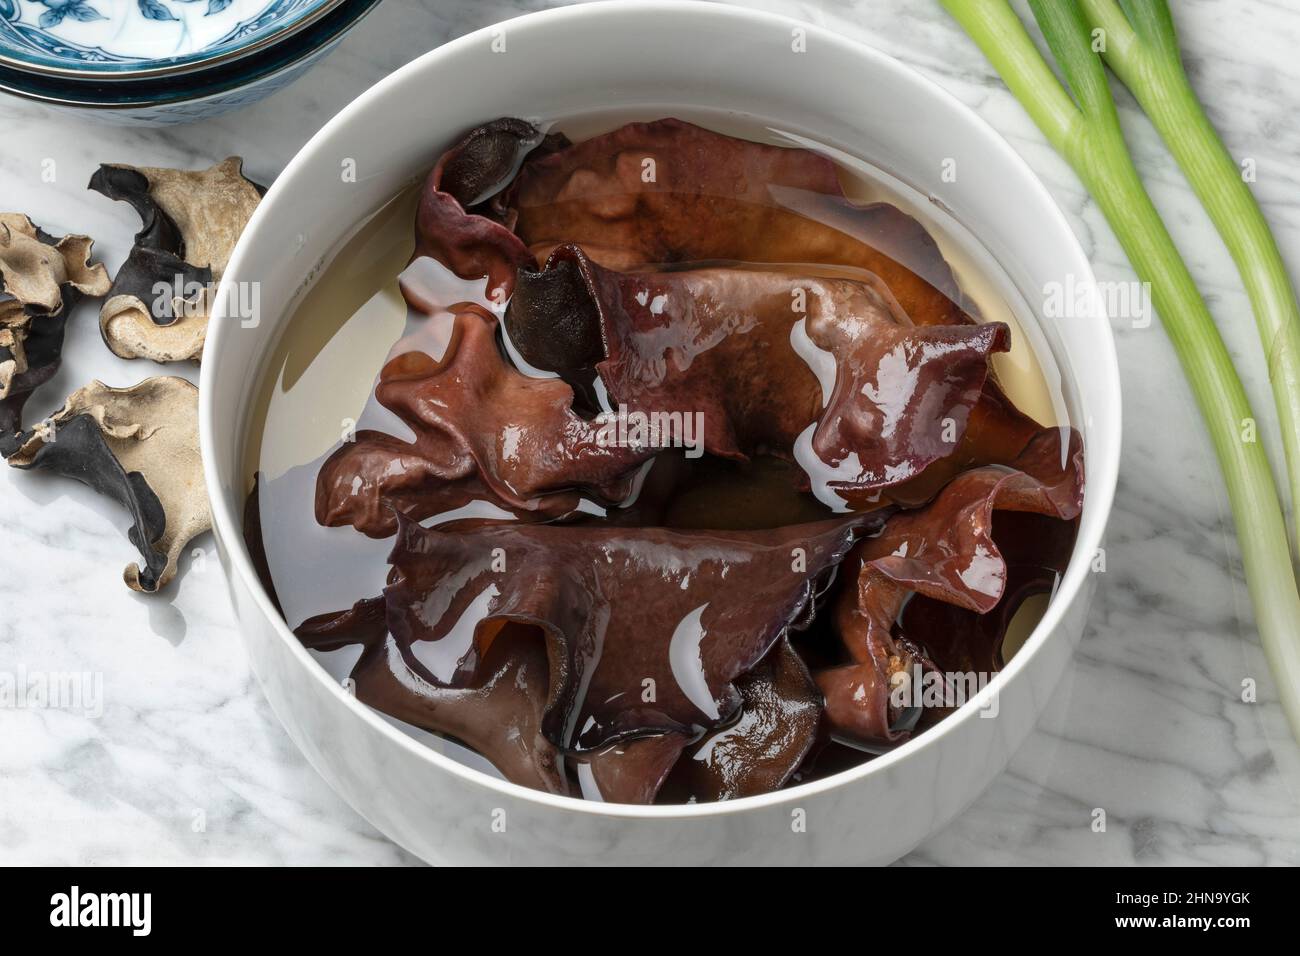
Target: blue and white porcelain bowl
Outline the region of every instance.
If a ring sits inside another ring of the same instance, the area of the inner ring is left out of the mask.
[[[347,32],[378,4],[379,0],[40,0],[0,0],[0,91],[72,110],[86,117],[119,124],[171,124],[195,121],[250,104],[291,83],[332,50]],[[44,71],[33,69],[35,54],[20,67],[13,66],[14,37],[21,35],[35,43],[46,43],[70,64],[74,56],[87,56],[80,74],[68,69]],[[111,9],[120,33],[81,39],[100,43],[93,49],[80,41],[72,46],[60,45],[49,38],[67,23],[98,25]],[[166,58],[127,62],[128,50],[144,50],[144,37],[160,25],[168,29]],[[191,25],[218,17],[200,30]],[[254,16],[240,18],[252,10],[260,11]],[[112,53],[117,59],[95,59]],[[32,8],[46,11],[33,17]]]
[[[206,68],[257,53],[318,21],[345,0],[0,0],[0,66],[13,70],[67,78],[118,80],[177,75]]]

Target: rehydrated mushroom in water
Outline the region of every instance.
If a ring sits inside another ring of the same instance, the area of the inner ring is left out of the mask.
[[[502,357],[496,341],[497,319],[471,303],[450,317],[447,345],[440,360],[417,350],[394,357],[382,370],[376,392],[378,402],[412,427],[416,440],[410,442],[367,428],[331,455],[317,475],[316,519],[326,527],[348,524],[375,538],[393,534],[399,513],[418,521],[461,506],[479,497],[530,516],[558,517],[575,510],[580,500],[576,489],[584,489],[604,501],[620,501],[633,491],[633,469],[653,456],[655,450],[601,443],[601,424],[580,418],[572,409],[574,392],[559,379],[534,379],[518,371]]]
[[[981,641],[987,646],[983,661],[936,660],[932,634],[924,633],[925,649],[894,628],[913,593],[983,615],[995,611],[1007,590],[1008,566],[993,536],[995,510],[1043,515],[1067,524],[1080,514],[1084,476],[1081,438],[1073,429],[1046,428],[1036,435],[1011,467],[988,466],[965,471],[924,508],[899,512],[880,535],[860,543],[842,568],[846,585],[835,602],[836,626],[849,660],[813,674],[826,699],[826,723],[837,738],[869,746],[890,746],[907,739],[910,731],[897,727],[899,712],[892,695],[896,672],[911,674],[918,665],[924,671],[945,672],[945,664],[976,663],[986,667],[999,662],[1007,617]],[[1048,534],[1028,550],[1044,560],[1056,547]],[[1068,562],[1068,551],[1056,556]]]
[[[891,205],[850,201],[830,160],[806,150],[749,143],[673,120],[630,125],[577,146],[541,143],[539,129],[507,118],[473,130],[441,159],[420,197],[415,256],[429,276],[401,281],[415,324],[389,352],[373,400],[403,420],[409,439],[364,430],[317,468],[315,520],[381,537],[397,532],[383,597],[308,619],[296,630],[304,645],[323,652],[362,643],[352,674],[359,700],[405,722],[466,743],[515,783],[607,801],[635,803],[736,799],[832,770],[841,750],[878,754],[950,713],[969,676],[979,688],[1005,663],[1007,630],[1027,597],[1051,593],[1070,557],[1083,483],[1080,437],[1070,427],[1044,429],[1002,393],[988,361],[1010,344],[1006,326],[979,322],[936,243],[921,224]],[[665,450],[645,430],[593,441],[595,423],[620,416],[698,418],[700,461]],[[891,694],[899,675],[917,681],[919,704]],[[247,535],[258,542],[264,510],[252,500]],[[287,548],[274,571],[289,575],[297,554]],[[438,268],[472,283],[438,285]],[[368,566],[361,593],[374,593],[375,569]],[[790,561],[816,541],[812,564]],[[945,694],[930,700],[935,676]]]
[[[105,266],[89,262],[93,240],[80,234],[57,238],[38,228],[25,214],[0,212],[0,454],[7,456],[17,448],[23,407],[32,392],[55,374],[60,365],[66,317],[83,295],[104,295],[111,285]]]
[[[159,375],[127,388],[113,388],[96,381],[70,395],[61,411],[23,436],[21,445],[9,458],[9,464],[20,469],[43,469],[78,480],[125,506],[134,520],[128,536],[143,558],[143,567],[134,563],[124,569],[124,580],[134,591],[155,592],[166,586],[176,574],[178,558],[188,542],[212,527],[198,446],[198,389],[182,378]]]
[[[500,194],[514,178],[523,162],[531,156],[545,156],[571,145],[563,135],[546,135],[522,119],[501,118],[470,131],[441,157],[425,183],[416,220],[416,256],[432,256],[463,278],[488,277],[489,293],[503,301],[511,295],[517,268],[536,264],[527,248],[513,232],[514,214],[499,205]]]
[[[577,390],[584,365],[603,384],[611,404],[648,414],[658,411],[701,414],[705,452],[735,459],[762,452],[800,462],[819,497],[875,499],[881,489],[918,476],[928,465],[951,454],[987,381],[990,355],[1010,349],[1010,331],[1003,323],[913,325],[881,281],[865,272],[857,279],[797,276],[754,268],[706,267],[664,272],[615,272],[592,262],[578,245],[559,245],[540,274],[522,270],[505,321],[511,340],[532,364],[561,372]],[[564,357],[565,345],[550,345],[547,356],[530,357],[528,347],[558,339],[577,354]],[[539,278],[546,287],[541,294],[531,294]],[[539,360],[559,357],[558,365]]]
[[[508,523],[463,533],[423,527],[403,518],[390,560],[397,572],[386,590],[389,630],[402,641],[439,641],[450,637],[471,602],[482,608],[470,648],[456,648],[459,632],[439,648],[450,658],[445,673],[433,677],[453,684],[472,671],[492,628],[513,620],[536,628],[551,650],[553,680],[543,731],[558,746],[587,750],[600,748],[618,738],[715,725],[735,712],[741,700],[732,682],[750,670],[789,629],[803,626],[812,617],[816,598],[857,537],[879,526],[879,518],[864,515],[769,531],[735,532],[682,531]],[[652,703],[640,699],[647,677],[657,689]],[[744,580],[743,593],[732,584]],[[502,559],[509,573],[498,572]]]
[[[297,632],[305,645],[322,651],[359,643],[365,647],[351,674],[357,699],[408,723],[454,736],[486,756],[513,782],[554,793],[568,792],[561,753],[541,732],[549,679],[547,650],[527,628],[502,628],[486,650],[477,673],[465,687],[449,688],[432,681],[412,648],[387,634],[383,597],[359,601],[351,610],[337,615],[325,615],[304,623]]]
[[[820,701],[805,667],[788,661],[787,634],[807,626],[836,566],[861,535],[878,531],[884,518],[863,515],[774,530],[730,532],[504,523],[453,530],[450,524],[428,529],[402,517],[392,555],[393,573],[382,598],[359,601],[350,611],[321,615],[304,622],[296,632],[306,646],[322,651],[360,643],[366,648],[352,671],[358,699],[409,723],[462,740],[489,758],[510,781],[553,792],[567,792],[560,755],[572,761],[584,795],[615,802],[650,803],[685,748],[712,729],[690,754],[702,767],[686,773],[681,785],[700,799],[721,799],[783,784],[813,744]],[[758,758],[745,768],[734,766],[742,751]],[[744,579],[743,595],[731,584]]]
[[[102,308],[100,318],[101,333],[108,347],[121,358],[147,358],[160,362],[200,359],[212,300],[208,290],[220,280],[234,246],[265,190],[242,175],[242,158],[232,156],[207,169],[194,171],[104,163],[92,177],[88,187],[110,198],[128,202],[139,214],[143,224]],[[160,295],[157,290],[164,286],[172,291]]]

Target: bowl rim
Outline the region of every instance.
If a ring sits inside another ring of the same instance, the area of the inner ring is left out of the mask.
[[[213,64],[210,72],[218,75],[215,81],[206,72],[194,71],[183,78],[189,81],[204,80],[205,88],[194,90],[179,87],[173,92],[167,90],[172,81],[166,77],[143,77],[113,81],[97,78],[83,82],[62,77],[20,73],[0,63],[0,92],[47,105],[79,110],[108,113],[174,108],[218,98],[281,76],[311,61],[312,57],[330,48],[375,10],[381,0],[352,0],[351,6],[330,8],[328,16],[314,21],[309,27],[282,38],[284,42],[240,63]],[[55,85],[48,90],[36,89],[20,85],[20,80]],[[162,97],[150,95],[160,84],[165,93]],[[65,96],[57,84],[68,84]],[[84,94],[71,92],[79,86],[84,87]],[[100,99],[91,98],[92,91]]]
[[[180,76],[237,60],[263,50],[271,45],[285,41],[310,26],[342,4],[346,0],[318,0],[314,5],[302,8],[250,43],[226,47],[211,56],[199,51],[179,56],[129,61],[101,61],[95,68],[66,66],[18,57],[7,52],[11,48],[0,45],[0,65],[17,73],[43,77],[100,82],[112,82]],[[265,9],[254,16],[264,15]],[[113,68],[120,63],[121,69]]]
[[[314,679],[370,728],[415,757],[484,790],[557,810],[602,817],[662,820],[718,817],[781,806],[839,789],[933,747],[986,706],[1055,633],[1091,571],[1086,558],[1098,549],[1110,514],[1118,478],[1122,394],[1114,336],[1099,304],[1084,317],[1098,325],[1096,365],[1089,373],[1114,400],[1088,417],[1096,448],[1085,450],[1089,470],[1085,506],[1096,516],[1087,529],[1081,524],[1070,562],[1045,613],[1012,661],[969,701],[926,733],[862,764],[825,777],[761,795],[701,804],[638,805],[603,802],[552,794],[499,779],[438,752],[400,730],[347,692],[309,653],[295,637],[263,588],[248,556],[237,511],[224,506],[212,428],[218,362],[204,361],[201,368],[199,421],[204,476],[219,541],[227,544],[228,573],[236,575],[276,634]],[[535,26],[562,25],[577,18],[605,17],[616,20],[632,14],[725,19],[736,25],[800,27],[819,43],[831,45],[901,79],[965,117],[1039,201],[1075,259],[1070,268],[1082,282],[1095,282],[1091,263],[1057,203],[1032,168],[990,124],[936,82],[884,52],[824,27],[781,14],[701,0],[601,0],[529,13],[483,27],[433,49],[377,81],[333,117],[304,144],[278,176],[247,225],[225,271],[210,324],[207,348],[217,350],[230,324],[223,321],[230,279],[242,271],[248,238],[271,213],[277,194],[338,129],[386,95],[389,89],[459,51],[491,39],[492,31],[508,26],[513,34]]]

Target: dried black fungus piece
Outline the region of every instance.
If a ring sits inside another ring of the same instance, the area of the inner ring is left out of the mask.
[[[134,591],[155,592],[166,586],[176,574],[177,560],[188,542],[212,527],[199,456],[197,414],[198,390],[191,382],[175,377],[153,377],[128,388],[112,388],[96,381],[70,395],[61,411],[23,436],[20,447],[7,459],[14,468],[45,470],[81,481],[125,507],[134,519],[128,537],[142,555],[143,567],[133,563],[124,570],[123,579]]]
[[[93,175],[88,187],[108,197],[129,203],[141,217],[142,226],[101,310],[100,327],[105,342],[119,358],[147,358],[160,362],[198,360],[204,344],[212,291],[222,276],[232,250],[265,190],[242,175],[242,159],[231,157],[207,169],[195,171],[105,164]]]
[[[44,232],[23,214],[0,212],[0,453],[6,457],[17,448],[23,408],[32,392],[55,374],[60,365],[66,319],[82,295],[104,295],[111,284],[104,265],[89,263],[93,239],[75,234],[60,238]]]
[[[0,301],[0,454],[6,458],[18,448],[22,426],[22,413],[27,401],[36,388],[54,376],[60,366],[66,319],[66,308],[55,315],[34,317],[15,300]]]

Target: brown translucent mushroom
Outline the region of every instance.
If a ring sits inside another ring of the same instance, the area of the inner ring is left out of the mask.
[[[665,791],[673,800],[702,802],[741,798],[773,791],[782,788],[800,766],[816,742],[822,710],[822,695],[803,660],[786,639],[774,646],[765,659],[736,683],[743,704],[733,724],[707,734],[679,759],[665,785]]]
[[[615,272],[593,263],[577,245],[561,245],[540,273],[522,272],[505,320],[512,341],[529,362],[561,372],[582,384],[582,368],[599,377],[611,403],[643,415],[699,415],[705,451],[734,459],[762,453],[800,461],[819,496],[868,503],[884,488],[916,478],[930,463],[954,454],[988,376],[990,355],[1010,348],[1009,330],[1003,323],[913,326],[881,282],[867,273],[862,279],[816,278],[757,269],[715,268],[643,273]],[[575,358],[554,364],[557,338],[571,343]]]
[[[321,616],[308,620],[295,631],[305,646],[319,650],[331,650],[357,643],[365,647],[351,673],[357,700],[417,727],[458,739],[485,756],[509,781],[553,793],[568,793],[563,756],[541,733],[541,719],[547,699],[549,672],[545,647],[525,628],[503,628],[486,648],[478,673],[462,687],[450,688],[437,682],[410,647],[390,637],[385,626],[383,598],[360,601],[349,612]]]
[[[730,728],[730,744],[709,736],[719,760],[690,786],[710,799],[749,792],[763,781],[785,780],[811,745],[815,721],[807,718],[820,699],[784,638],[808,625],[836,566],[860,536],[879,528],[881,517],[861,516],[766,531],[724,532],[505,523],[464,530],[428,529],[402,518],[392,554],[391,581],[382,598],[361,602],[350,611],[311,618],[296,632],[307,646],[323,650],[363,642],[367,649],[353,672],[359,698],[395,717],[468,742],[514,781],[557,791],[549,772],[559,751],[570,753],[581,790],[612,802],[650,802],[685,746],[718,727]],[[734,765],[740,753],[767,754],[746,772]]]
[[[633,123],[554,152],[529,158],[499,204],[515,216],[515,233],[541,262],[561,243],[578,242],[593,260],[610,269],[628,270],[663,264],[717,260],[785,264],[806,263],[862,269],[877,274],[916,324],[950,325],[969,320],[959,305],[961,293],[935,242],[921,224],[889,203],[857,204],[845,197],[834,162],[811,150],[757,143],[670,118],[644,123]]]
[[[437,259],[463,279],[485,278],[492,299],[508,302],[506,344],[492,315],[478,305],[446,309],[382,370],[376,398],[411,429],[411,439],[364,431],[329,458],[317,478],[317,519],[381,536],[397,532],[385,596],[298,629],[309,647],[338,646],[341,622],[363,622],[369,635],[354,674],[361,699],[412,724],[468,742],[517,783],[616,802],[732,799],[784,787],[825,735],[875,749],[906,738],[890,694],[898,671],[1000,665],[1007,620],[1065,559],[1058,547],[1079,513],[1083,456],[1072,430],[1042,429],[1009,401],[989,375],[989,354],[1007,348],[1006,326],[976,324],[937,245],[919,223],[890,205],[847,200],[833,162],[815,153],[726,137],[676,120],[632,124],[574,146],[518,120],[502,119],[474,129],[441,158],[420,198],[416,253]],[[676,501],[681,462],[644,445],[602,442],[596,412],[607,404],[649,413],[701,413],[706,447],[724,467],[820,465],[826,485],[858,508],[888,500],[914,507],[767,530],[700,530],[700,505]],[[806,628],[839,568],[831,622],[821,621],[813,673],[790,635]],[[525,520],[463,520],[427,528],[414,523],[484,499]],[[635,505],[598,520],[576,514],[584,498]],[[560,379],[518,372],[506,353]],[[684,519],[690,530],[637,526]],[[450,343],[427,354],[423,341]]]
[[[617,741],[591,753],[578,755],[574,760],[581,794],[584,798],[611,803],[650,804],[654,802],[662,786],[691,740],[691,734],[669,732]]]
[[[856,203],[845,196],[834,162],[812,150],[759,143],[721,134],[675,119],[630,124],[577,144],[543,134],[522,120],[504,118],[475,129],[444,154],[425,186],[417,226],[417,255],[431,255],[462,277],[487,277],[492,300],[502,304],[514,294],[513,311],[535,315],[534,334],[521,333],[515,345],[531,366],[556,371],[574,387],[580,405],[589,413],[597,407],[593,366],[605,356],[602,343],[581,332],[593,328],[591,308],[568,295],[566,269],[531,271],[563,244],[578,244],[592,261],[608,269],[639,272],[719,260],[753,265],[767,263],[786,271],[827,278],[874,278],[913,325],[950,326],[975,323],[939,246],[920,223],[889,203]],[[1039,426],[1009,403],[997,382],[989,375],[973,407],[963,416],[955,448],[921,475],[898,482],[892,499],[912,505],[923,503],[956,474],[972,466],[1012,461]],[[517,287],[517,273],[530,280]]]
[[[731,682],[748,672],[789,629],[805,627],[815,611],[815,600],[854,541],[880,518],[860,516],[767,531],[726,532],[507,523],[459,533],[402,522],[392,555],[393,581],[386,590],[389,631],[403,643],[426,642],[440,682],[456,686],[475,673],[486,642],[505,621],[532,627],[548,648],[553,676],[544,730],[557,746],[595,750],[616,739],[715,726],[735,715],[741,699]]]
[[[584,419],[573,411],[573,390],[561,380],[532,378],[519,372],[504,359],[496,342],[496,320],[482,308],[468,304],[454,316],[448,344],[440,359],[416,350],[393,357],[382,370],[375,394],[380,404],[397,414],[415,433],[411,442],[371,430],[358,431],[355,441],[341,446],[323,465],[317,478],[316,519],[324,526],[349,524],[373,538],[392,535],[399,513],[418,520],[453,510],[472,500],[485,499],[524,514],[558,517],[577,508],[582,490],[605,501],[620,501],[632,491],[634,470],[653,455],[657,449],[629,447],[604,440],[600,423]]]
[[[514,215],[498,205],[499,194],[510,184],[526,156],[542,156],[568,145],[567,139],[558,135],[548,136],[524,120],[503,117],[469,131],[440,158],[425,183],[417,214],[415,256],[432,256],[463,279],[487,278],[487,291],[493,301],[503,302],[510,297],[517,268],[536,265],[531,254],[513,232]]]
[[[900,614],[914,593],[982,616],[997,608],[1007,588],[1008,566],[993,536],[995,511],[1027,512],[1071,523],[1078,516],[1082,503],[1083,457],[1079,435],[1072,430],[1051,428],[1037,434],[1011,467],[987,466],[965,472],[948,484],[933,502],[921,509],[899,512],[891,518],[880,535],[864,540],[844,563],[845,584],[835,604],[834,621],[850,662],[817,671],[815,677],[826,699],[826,716],[830,727],[840,738],[865,745],[891,745],[907,738],[908,731],[897,726],[901,708],[891,694],[903,679],[915,682],[915,673],[939,670],[925,642],[929,632],[923,629],[895,630]],[[969,662],[986,664],[997,655],[992,651],[970,655]],[[949,647],[941,656],[948,666],[964,662]],[[990,647],[1000,646],[1001,634],[983,638]],[[1049,555],[1060,552],[1045,538],[1042,549]]]

